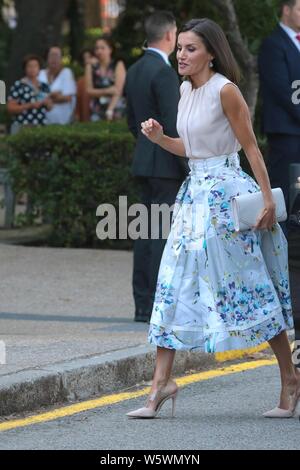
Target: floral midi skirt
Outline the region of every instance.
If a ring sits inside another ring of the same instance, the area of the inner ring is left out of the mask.
[[[289,283],[287,241],[278,223],[270,230],[235,232],[230,202],[232,197],[241,194],[259,191],[259,187],[253,179],[241,169],[238,154],[206,159],[189,159],[190,173],[182,184],[176,198],[170,231],[161,260],[148,336],[148,341],[152,344],[166,348],[180,350],[196,350],[211,353],[228,350],[249,348],[269,340],[283,331],[293,328]]]

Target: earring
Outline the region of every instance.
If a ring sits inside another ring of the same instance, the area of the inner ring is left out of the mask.
[[[210,61],[209,66],[211,68],[213,68],[214,65],[212,61]]]

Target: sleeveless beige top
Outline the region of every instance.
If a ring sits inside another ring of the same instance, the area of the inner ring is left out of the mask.
[[[201,87],[193,89],[190,81],[184,81],[181,85],[180,90],[181,96],[178,107],[177,126],[177,130],[179,135],[183,141],[186,151],[187,158],[207,158],[228,155],[240,151],[241,147],[222,108],[220,93],[224,85],[232,82],[221,74],[216,73]]]

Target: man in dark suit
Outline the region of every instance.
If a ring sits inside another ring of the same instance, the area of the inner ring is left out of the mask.
[[[141,123],[151,117],[159,121],[162,125],[166,134],[172,137],[177,137],[176,123],[180,84],[177,74],[171,66],[168,57],[175,50],[177,28],[175,19],[171,12],[156,11],[146,19],[145,26],[148,47],[142,58],[129,68],[126,79],[125,90],[127,101],[127,114],[129,129],[137,139],[133,158],[132,173],[139,185],[141,202],[147,207],[149,228],[148,239],[136,239],[134,245],[133,292],[135,303],[135,321],[149,321],[151,314],[160,262],[166,239],[162,237],[162,221],[159,222],[159,239],[151,239],[151,204],[167,204],[171,207],[175,202],[176,196],[182,182],[188,173],[188,165],[184,158],[173,155],[154,144],[141,133]]]
[[[263,129],[267,135],[269,147],[269,161],[268,166],[271,183],[273,187],[282,187],[287,204],[289,206],[289,164],[294,163],[300,163],[300,116],[299,89],[300,71],[300,0],[282,0],[281,5],[281,21],[275,30],[263,43],[259,57],[259,67],[263,104]],[[294,304],[296,339],[300,341],[300,318]],[[292,271],[291,276],[292,286],[297,284],[294,279],[300,276]],[[283,229],[287,235],[287,227],[285,223]],[[296,344],[300,350],[299,343]],[[298,362],[299,371],[300,367]]]
[[[289,164],[294,163],[300,163],[300,114],[299,93],[298,89],[300,77],[300,0],[282,0],[281,5],[281,21],[273,33],[264,40],[259,56],[259,68],[263,106],[263,129],[268,138],[269,149],[268,168],[272,187],[282,187],[287,204],[289,206]],[[288,228],[284,227],[286,233]]]

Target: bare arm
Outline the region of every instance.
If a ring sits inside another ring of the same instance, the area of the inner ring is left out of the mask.
[[[50,97],[55,104],[67,103],[72,101],[73,95],[64,95],[60,92],[52,92],[51,94],[50,92]]]
[[[141,132],[150,140],[169,152],[175,155],[179,156],[186,157],[186,153],[185,148],[183,142],[181,138],[172,138],[164,135],[162,126],[155,120],[151,118],[141,124],[142,128]]]
[[[257,141],[253,130],[249,111],[248,107],[240,91],[234,85],[225,85],[221,91],[221,100],[224,112],[228,119],[235,134],[237,139],[243,148],[258,183],[263,194],[265,208],[258,220],[255,228],[260,229],[267,228],[271,228],[275,221],[275,206],[271,191],[270,183],[266,167],[261,153],[258,147]]]
[[[115,75],[115,85],[116,91],[113,95],[109,105],[107,111],[113,111],[115,108],[117,104],[120,97],[122,96],[125,83],[126,75],[126,70],[123,62],[119,61],[116,66]]]
[[[42,107],[42,106],[46,106],[50,110],[52,106],[51,100],[47,99],[44,100],[30,103],[19,104],[16,100],[9,100],[7,104],[7,110],[9,114],[16,115],[22,113],[23,111],[27,111],[31,109],[38,109]]]
[[[19,104],[16,100],[9,100],[7,104],[7,109],[8,113],[13,115],[15,114],[19,114],[30,109],[33,109],[33,105],[34,103]]]
[[[105,88],[97,89],[93,87],[92,72],[92,64],[87,63],[85,70],[85,75],[86,89],[87,93],[90,97],[94,97],[98,98],[102,96],[112,96],[117,90],[115,85],[110,87]]]

